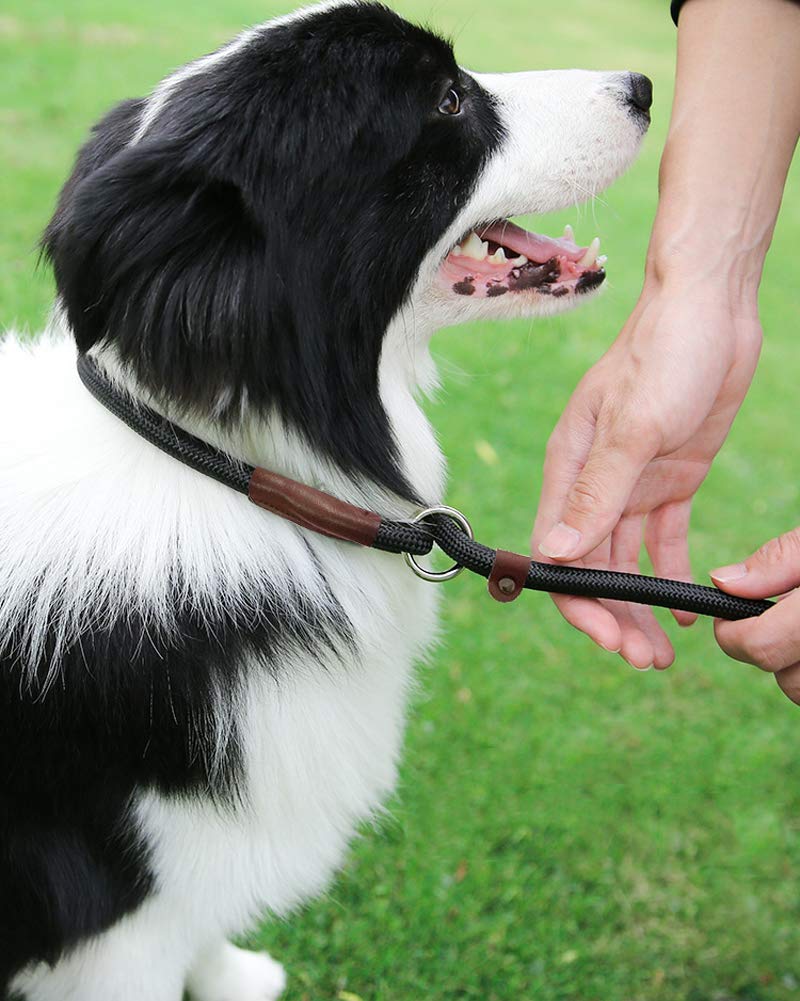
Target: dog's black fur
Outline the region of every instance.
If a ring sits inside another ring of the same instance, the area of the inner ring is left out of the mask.
[[[0,657],[0,759],[3,763],[0,847],[0,985],[24,964],[36,960],[55,962],[65,949],[102,930],[143,901],[152,882],[145,848],[127,831],[128,801],[133,789],[157,788],[163,795],[202,795],[235,800],[239,761],[235,708],[241,668],[245,661],[262,663],[265,671],[275,671],[281,654],[298,644],[307,651],[322,643],[338,645],[352,641],[342,614],[320,622],[318,610],[306,609],[299,593],[293,608],[264,592],[246,617],[232,614],[223,619],[201,614],[190,590],[176,591],[174,633],[153,635],[153,627],[135,613],[87,631],[61,655],[58,681],[46,689],[43,684],[54,646],[49,642],[36,669],[41,683],[31,691],[21,681],[24,666],[13,655]],[[231,722],[225,745],[215,747],[215,714],[222,714]]]
[[[319,452],[347,471],[410,497],[378,392],[377,373],[383,333],[410,290],[421,259],[452,223],[502,133],[491,98],[457,67],[449,45],[377,5],[353,5],[267,30],[234,57],[182,83],[142,140],[130,145],[146,102],[125,101],[99,123],[77,161],[42,243],[55,271],[59,294],[80,349],[110,343],[148,391],[176,406],[214,414],[233,424],[243,411],[277,412]],[[22,672],[44,679],[54,642],[40,664],[23,663],[14,637],[0,637],[0,994],[4,998],[13,973],[33,961],[54,962],[73,945],[107,928],[145,899],[151,884],[146,848],[128,834],[125,820],[133,791],[152,787],[170,795],[235,795],[237,744],[234,724],[220,768],[211,769],[204,753],[216,712],[230,710],[245,652],[257,650],[265,670],[274,670],[278,651],[290,643],[348,642],[347,620],[303,618],[303,606],[279,607],[268,592],[255,596],[252,620],[207,621],[177,580],[175,633],[153,636],[136,616],[109,618],[101,608],[65,654],[53,685],[26,687]],[[463,113],[445,116],[436,109],[454,84],[462,95]]]
[[[398,468],[390,431],[378,397],[377,370],[384,331],[410,288],[420,262],[468,198],[481,166],[500,140],[500,124],[487,94],[459,69],[448,44],[378,5],[350,8],[270,30],[240,54],[182,85],[140,143],[126,147],[138,120],[139,102],[123,105],[102,122],[82,155],[44,240],[80,349],[104,339],[114,345],[145,386],[172,401],[208,410],[227,398],[226,417],[236,419],[244,402],[265,412],[274,407],[318,449],[349,472],[360,473],[407,497],[410,490]],[[463,114],[445,117],[436,109],[455,82],[466,104]]]

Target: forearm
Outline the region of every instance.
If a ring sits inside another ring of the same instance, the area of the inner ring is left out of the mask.
[[[660,173],[660,201],[648,258],[648,278],[723,285],[733,298],[754,301],[765,257],[772,236],[787,173],[800,131],[800,5],[790,0],[688,0],[680,15],[675,102]]]

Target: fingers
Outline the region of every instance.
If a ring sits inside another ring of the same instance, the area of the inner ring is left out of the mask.
[[[632,666],[639,670],[646,670],[653,666],[661,670],[670,665],[675,658],[671,644],[650,610],[645,607],[618,602],[603,602],[583,597],[554,595],[553,600],[568,622],[586,634],[606,650],[619,653]],[[604,567],[625,572],[638,572],[638,560],[641,543],[642,521],[640,517],[631,516],[622,519],[610,542],[605,542],[585,559],[577,562],[582,566]]]
[[[546,449],[541,492],[532,537],[532,549],[535,554],[544,556],[539,547],[544,537],[560,518],[568,491],[580,472],[592,447],[595,431],[595,419],[592,400],[580,385],[550,437]]]
[[[554,515],[556,519],[538,545],[542,554],[556,560],[574,560],[594,550],[612,531],[617,524],[644,468],[656,452],[647,435],[638,435],[628,426],[624,432],[615,419],[613,424],[604,426],[599,422],[585,462],[564,495],[560,511]]]
[[[674,660],[674,653],[671,643],[650,609],[641,605],[619,602],[603,602],[614,614],[621,629],[622,637],[621,655],[636,669],[645,670],[653,666],[660,670],[668,667]],[[612,536],[611,555],[609,566],[611,570],[628,573],[638,573],[642,536],[643,519],[639,516],[628,516],[622,518]]]
[[[614,615],[620,628],[622,637],[621,656],[638,671],[647,671],[653,667],[657,670],[664,670],[674,662],[675,657],[672,645],[658,623],[652,611],[646,607],[635,604],[612,601],[602,602]]]
[[[717,621],[715,625],[715,634],[722,649],[735,659],[755,665],[768,672],[775,674],[776,682],[787,697],[796,704],[800,705],[800,628],[797,623],[800,610],[800,594],[796,592],[758,618],[734,623]]]
[[[723,651],[736,660],[754,665],[770,673],[780,672],[800,662],[800,592],[796,591],[761,616],[735,622],[716,621],[714,627],[716,639]]]
[[[551,596],[556,606],[567,621],[608,652],[619,652],[622,645],[622,636],[620,628],[614,615],[597,600],[584,597],[555,594]],[[610,547],[610,541],[603,544],[599,549],[584,560],[577,561],[577,566],[608,566]]]
[[[689,558],[688,537],[692,500],[665,504],[652,512],[647,518],[645,536],[645,544],[653,564],[654,573],[658,576],[691,582],[692,576]],[[684,627],[692,625],[698,618],[697,614],[673,609],[672,613],[678,624]]]
[[[539,549],[539,544],[559,516],[567,492],[582,468],[593,439],[595,426],[591,395],[581,383],[552,434],[547,447],[541,493],[531,540],[531,549],[535,559],[551,562]],[[578,596],[552,595],[554,602],[568,623],[584,633],[605,650],[618,653],[622,644],[621,632],[614,615],[595,600]],[[607,565],[609,543],[603,552],[591,553],[589,562],[577,560],[579,565],[589,565],[593,560],[599,565]]]
[[[800,705],[800,591],[794,590],[800,583],[800,529],[795,529],[768,542],[743,563],[720,568],[711,572],[712,579],[723,589],[744,597],[761,598],[791,592],[773,608],[758,617],[736,622],[715,621],[715,635],[720,646],[729,656],[775,674],[778,685],[791,701]]]
[[[554,602],[566,621],[586,635],[605,650],[614,653],[620,652],[622,647],[622,633],[618,622],[613,613],[606,608],[598,601],[584,597],[561,595],[552,595]]]
[[[723,590],[743,597],[758,598],[774,596],[788,591],[800,585],[800,529],[795,529],[768,542],[743,563],[722,567],[710,572],[711,579]]]
[[[800,663],[797,663],[776,674],[776,680],[779,686],[787,697],[796,704],[800,705]]]

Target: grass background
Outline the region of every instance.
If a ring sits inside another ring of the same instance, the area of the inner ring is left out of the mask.
[[[484,1001],[786,1001],[800,997],[800,711],[782,698],[770,678],[721,657],[707,622],[677,637],[679,660],[668,673],[638,675],[566,627],[544,596],[531,596],[507,608],[488,601],[479,581],[460,579],[449,586],[446,614],[447,640],[429,669],[411,722],[400,788],[380,829],[364,831],[331,894],[285,924],[269,924],[253,937],[286,962],[290,973],[289,1001],[398,1001],[474,999]],[[451,461],[450,501],[469,512],[480,537],[512,549],[525,547],[537,495],[545,440],[576,381],[618,330],[635,300],[655,201],[657,163],[669,113],[675,38],[664,0],[573,0],[569,3],[397,0],[398,10],[453,34],[461,62],[480,71],[554,67],[629,68],[648,72],[657,86],[653,129],[637,166],[600,201],[536,224],[551,232],[572,221],[582,241],[599,232],[610,258],[607,294],[589,308],[548,322],[471,326],[441,333],[435,345],[445,372],[445,390],[430,411]],[[171,68],[219,44],[241,28],[286,8],[270,0],[4,0],[0,12],[0,324],[41,327],[52,295],[50,276],[35,270],[35,246],[81,138],[103,110],[119,98],[145,93]],[[696,572],[737,559],[798,520],[796,401],[800,291],[795,249],[800,241],[800,178],[794,169],[761,294],[767,341],[756,383],[696,505],[691,541]]]

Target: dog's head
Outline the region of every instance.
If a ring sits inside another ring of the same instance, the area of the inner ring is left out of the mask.
[[[513,214],[548,211],[580,201],[605,187],[631,163],[648,124],[649,84],[636,75],[580,72],[475,75],[459,67],[447,42],[378,4],[337,0],[267,23],[168,77],[148,99],[124,102],[99,123],[79,158],[43,241],[54,266],[61,303],[80,349],[108,347],[154,397],[222,419],[238,420],[244,412],[275,413],[336,463],[402,491],[405,487],[392,462],[392,435],[382,398],[381,356],[388,333],[401,323],[405,336],[422,343],[437,326],[479,316],[531,315],[565,308],[601,285],[604,274],[595,249],[527,233],[506,220]]]

